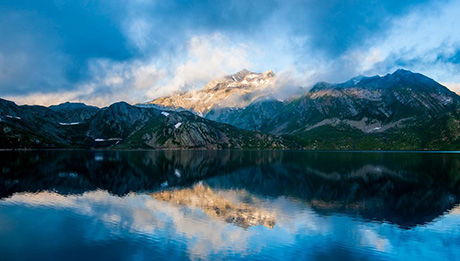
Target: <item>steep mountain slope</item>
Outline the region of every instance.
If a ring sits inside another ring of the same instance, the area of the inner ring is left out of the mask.
[[[227,76],[221,79],[214,80],[205,85],[201,90],[186,92],[156,99],[148,103],[149,104],[172,109],[184,109],[192,111],[200,115],[206,115],[212,108],[228,108],[226,107],[240,108],[246,106],[255,100],[267,94],[265,90],[273,84],[275,75],[272,71],[267,71],[263,73],[257,73],[251,72],[245,69],[235,74]]]
[[[0,148],[146,148],[178,148],[215,149],[231,148],[235,149],[248,148],[256,149],[275,148],[299,148],[297,144],[287,138],[266,134],[262,134],[239,129],[229,125],[215,122],[201,118],[189,112],[171,112],[162,111],[152,108],[139,108],[123,102],[116,103],[106,108],[100,109],[79,104],[75,105],[66,104],[63,108],[35,106],[18,106],[10,101],[0,100]],[[70,121],[81,120],[77,122],[68,122]]]

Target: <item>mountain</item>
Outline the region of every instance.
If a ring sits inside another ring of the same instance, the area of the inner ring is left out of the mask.
[[[87,104],[81,103],[73,103],[68,102],[57,105],[53,105],[48,108],[52,110],[58,112],[64,117],[66,121],[71,122],[76,122],[89,120],[92,117],[99,111],[99,107],[89,106],[85,105]]]
[[[192,111],[202,116],[205,115],[214,108],[227,108],[225,107],[239,108],[244,107],[261,97],[267,94],[265,90],[273,84],[276,75],[271,71],[267,71],[263,73],[254,73],[245,69],[235,74],[226,76],[221,79],[214,80],[205,85],[201,90],[197,90],[179,93],[169,96],[156,99],[144,105],[148,104],[170,109],[184,109]]]
[[[141,108],[122,102],[116,103],[102,109],[81,104],[72,104],[68,103],[50,107],[36,106],[19,106],[10,101],[0,99],[0,148],[96,148],[149,149],[179,149],[183,148],[204,149],[264,149],[275,148],[279,149],[299,147],[296,143],[288,138],[242,130],[227,124],[219,123],[202,118],[189,112],[160,111],[154,108]]]
[[[88,136],[92,137],[97,142],[114,142],[118,148],[186,148],[209,149],[238,149],[249,148],[253,149],[272,148],[278,148],[278,149],[299,147],[295,143],[287,139],[273,135],[267,134],[263,134],[239,129],[230,125],[219,123],[202,118],[189,112],[184,112],[162,111],[152,108],[141,108],[120,102],[103,109],[92,118],[89,124]]]
[[[364,77],[339,84],[318,83],[307,93],[302,97],[289,102],[279,114],[273,117],[265,126],[261,126],[262,131],[279,134],[290,134],[296,136],[302,143],[311,148],[374,149],[434,149],[453,148],[458,145],[458,139],[460,134],[459,117],[458,111],[460,102],[460,97],[435,81],[423,75],[404,70],[399,70],[384,76]]]
[[[400,69],[391,74],[369,77],[360,76],[343,83],[336,84],[321,82],[315,85],[301,97],[283,101],[262,97],[252,100],[245,106],[215,106],[205,112],[204,117],[220,122],[227,123],[244,129],[279,135],[291,135],[307,149],[456,149],[460,144],[459,139],[460,133],[459,96],[435,81],[421,74]],[[194,105],[188,105],[189,109],[196,112]],[[181,103],[176,98],[175,103]]]

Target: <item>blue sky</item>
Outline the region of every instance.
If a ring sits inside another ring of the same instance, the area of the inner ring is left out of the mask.
[[[318,81],[340,82],[361,74],[366,75],[384,74],[402,68],[423,73],[455,90],[460,90],[460,1],[439,0],[431,1],[326,0],[322,1],[280,0],[248,1],[239,0],[215,1],[139,0],[126,1],[110,0],[93,1],[35,0],[2,0],[0,5],[0,97],[23,103],[48,105],[65,101],[79,101],[102,106],[121,100],[133,103],[145,101],[174,91],[198,88],[211,79],[246,68],[258,72],[271,70],[284,79],[283,84],[308,87]]]

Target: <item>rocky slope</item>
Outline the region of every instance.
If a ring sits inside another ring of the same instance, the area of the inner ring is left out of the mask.
[[[263,134],[239,129],[230,125],[214,122],[197,116],[189,112],[160,111],[154,108],[139,108],[123,102],[116,103],[106,108],[101,109],[80,104],[66,104],[48,108],[40,106],[18,106],[12,102],[0,99],[0,148],[109,148],[169,148],[178,149],[182,148],[205,149],[264,149],[271,148],[282,149],[300,147],[290,139],[268,134]]]

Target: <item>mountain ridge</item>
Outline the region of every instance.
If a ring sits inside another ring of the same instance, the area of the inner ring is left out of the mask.
[[[86,107],[77,106],[76,111],[83,109],[96,110],[89,118],[78,122],[67,122],[68,116],[47,107],[39,106],[19,106],[12,102],[5,100],[0,100],[0,148],[4,149],[25,148],[77,148],[88,149],[92,148],[129,149],[273,149],[301,148],[298,144],[288,138],[242,130],[230,125],[207,120],[189,112],[162,111],[152,108],[140,108],[124,102],[118,102],[104,108]]]

